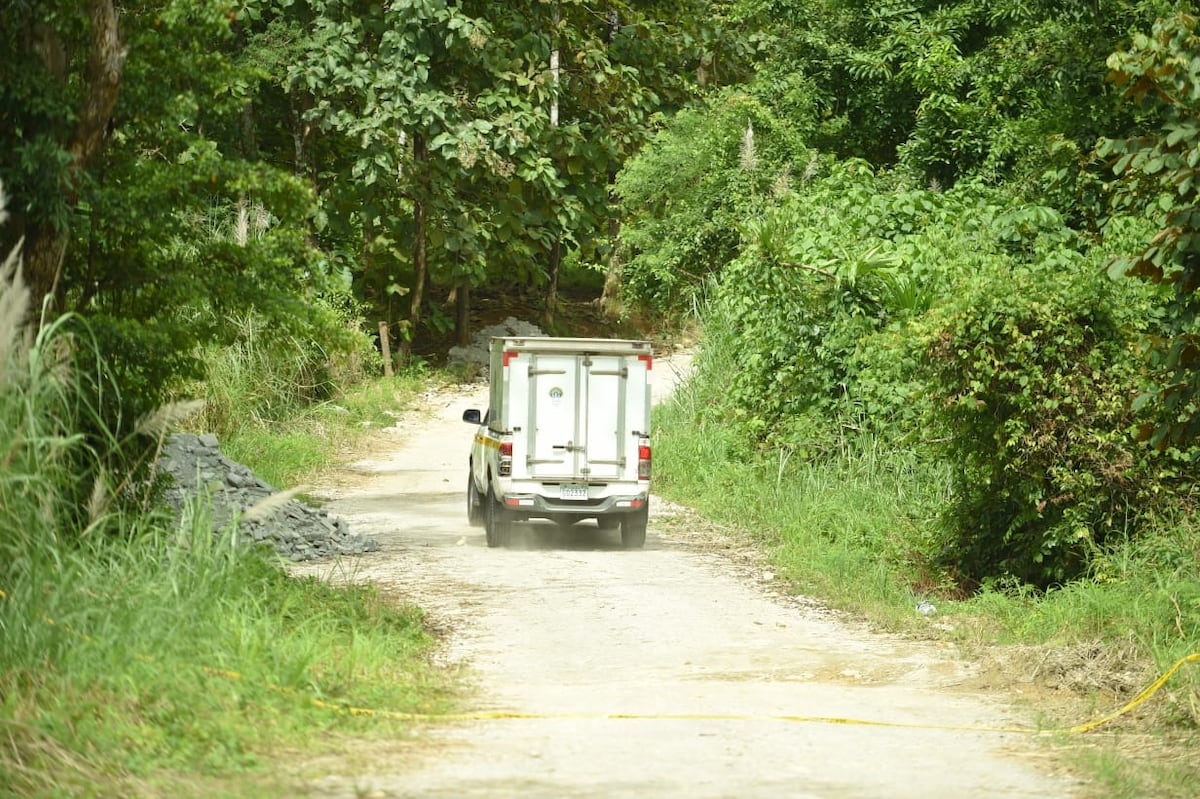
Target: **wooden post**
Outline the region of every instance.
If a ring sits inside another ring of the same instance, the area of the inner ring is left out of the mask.
[[[393,377],[392,359],[389,342],[388,325],[386,321],[379,321],[379,332],[380,346],[383,359],[384,373],[386,377]]]
[[[455,303],[456,313],[456,345],[467,348],[471,343],[470,318],[470,283],[464,283],[456,289]]]

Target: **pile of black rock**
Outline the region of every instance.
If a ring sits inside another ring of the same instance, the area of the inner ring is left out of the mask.
[[[198,496],[209,501],[214,531],[226,530],[234,523],[240,542],[271,544],[282,559],[298,562],[362,554],[379,550],[378,541],[351,532],[345,520],[291,498],[275,503],[266,500],[279,494],[278,490],[259,478],[246,466],[226,458],[220,451],[217,436],[176,433],[167,438],[157,464],[159,472],[170,475],[170,485],[164,492],[164,500],[177,511],[182,509],[188,498]]]

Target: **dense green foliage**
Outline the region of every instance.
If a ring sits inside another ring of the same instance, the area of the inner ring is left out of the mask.
[[[200,376],[201,354],[247,348],[290,366],[280,381],[304,387],[297,400],[319,400],[368,361],[356,316],[384,318],[407,348],[422,330],[467,330],[471,288],[544,288],[551,311],[562,264],[594,265],[622,278],[629,299],[674,312],[698,307],[708,293],[746,342],[723,413],[749,441],[814,455],[834,450],[845,433],[871,432],[955,464],[960,480],[947,529],[946,565],[975,580],[1011,573],[1043,584],[1079,573],[1110,529],[1137,529],[1189,472],[1194,374],[1191,256],[1195,128],[1192,17],[1170,16],[1150,36],[1129,37],[1176,10],[1165,2],[881,4],[803,0],[612,2],[597,10],[577,0],[509,5],[412,0],[384,3],[289,0],[154,2],[115,16],[110,0],[5,6],[0,175],[18,202],[10,239],[22,237],[34,292],[96,342],[106,369],[75,365],[109,395],[97,414],[122,442],[150,410]],[[1174,287],[1174,294],[1090,284],[1111,257],[1113,274],[1131,270]],[[1161,447],[1151,455],[1126,434],[1139,423]],[[621,225],[609,209],[611,191],[621,199]],[[1142,365],[1143,338],[1157,359]],[[434,290],[455,295],[452,311]]]
[[[651,111],[686,99],[688,65],[727,46],[686,21],[692,3],[616,4],[599,15],[581,2],[508,6],[423,0],[377,3],[316,0],[158,0],[119,10],[111,0],[5,3],[0,13],[0,179],[12,200],[0,244],[21,244],[36,309],[45,301],[49,318],[65,312],[76,337],[93,341],[101,357],[76,361],[75,371],[104,389],[105,399],[84,426],[101,465],[123,458],[122,470],[146,461],[131,437],[139,421],[204,378],[205,353],[244,346],[248,329],[256,332],[255,350],[296,366],[292,378],[306,401],[321,401],[371,359],[361,317],[386,321],[406,349],[417,334],[457,328],[460,341],[468,336],[470,286],[545,287],[552,308],[561,262],[602,263],[610,177],[644,137]],[[457,305],[451,318],[433,289],[455,292]],[[83,475],[76,504],[83,504],[93,475]]]
[[[1144,424],[1143,433],[1161,447],[1186,445],[1200,434],[1200,336],[1197,332],[1196,290],[1200,285],[1200,215],[1195,207],[1200,194],[1200,41],[1195,17],[1182,15],[1157,22],[1151,35],[1137,35],[1130,50],[1114,54],[1109,60],[1114,83],[1124,88],[1124,98],[1146,116],[1146,127],[1138,136],[1101,141],[1096,151],[1110,161],[1114,173],[1121,177],[1114,204],[1118,209],[1150,218],[1161,231],[1139,252],[1121,254],[1110,266],[1112,273],[1137,276],[1172,288],[1169,311],[1154,331],[1151,365],[1156,378],[1154,387],[1138,401],[1150,405],[1156,416]]]
[[[110,0],[16,1],[0,10],[0,177],[13,201],[3,243],[21,242],[36,306],[47,296],[53,313],[72,311],[98,342],[115,398],[103,410],[109,425],[121,432],[203,371],[199,351],[235,342],[249,322],[287,350],[300,341],[309,360],[307,383],[328,391],[323,372],[360,357],[368,341],[351,330],[359,315],[386,321],[405,347],[417,336],[457,327],[460,342],[469,336],[470,287],[542,290],[552,310],[562,263],[603,266],[610,250],[609,184],[626,157],[646,138],[652,112],[684,104],[697,81],[710,85],[745,74],[745,43],[729,37],[701,0],[606,4],[598,9],[577,0],[497,4],[399,0],[383,3],[334,0],[158,0],[120,9]],[[441,291],[457,298],[449,316]]]
[[[736,343],[723,396],[697,413],[732,428],[766,457],[840,458],[848,443],[866,435],[876,449],[949,467],[949,501],[909,550],[965,588],[997,580],[1051,585],[1087,574],[1109,542],[1139,536],[1177,509],[1191,510],[1187,493],[1200,465],[1188,426],[1195,423],[1191,206],[1197,129],[1190,73],[1193,18],[1176,16],[1110,59],[1115,83],[1125,86],[1129,104],[1103,82],[1106,57],[1126,43],[1131,25],[1150,26],[1166,9],[1150,2],[1082,5],[1065,13],[1050,4],[957,4],[859,9],[852,3],[736,3],[744,23],[770,18],[759,71],[744,90],[774,180],[755,186],[732,141],[724,105],[675,116],[622,173],[617,184],[625,210],[626,285],[646,303],[668,308],[682,297],[706,295],[708,327],[728,328]],[[1175,295],[1121,278],[1129,269],[1173,286]],[[1122,135],[1099,143],[1117,174],[1138,177],[1120,184],[1093,150],[1102,133]],[[1157,449],[1140,443],[1136,430],[1158,428]],[[681,167],[695,154],[711,154],[703,169]],[[1119,187],[1110,206],[1104,191]]]
[[[627,292],[657,306],[675,310],[690,308],[705,277],[719,270],[737,254],[740,224],[764,198],[786,191],[795,169],[794,161],[805,156],[801,136],[750,95],[729,90],[673,116],[669,126],[659,132],[640,157],[631,161],[618,177],[615,188],[627,206],[642,210],[637,224],[625,228],[621,242],[629,254],[625,283]]]
[[[729,386],[720,404],[704,411],[721,415],[745,437],[805,458],[838,455],[848,437],[877,436],[889,446],[951,465],[952,501],[944,508],[942,544],[927,540],[925,557],[973,580],[1005,574],[1045,584],[1079,574],[1108,533],[1133,531],[1159,507],[1152,496],[1172,484],[1162,456],[1136,443],[1129,401],[1139,384],[1133,343],[1152,302],[1146,292],[1096,279],[1107,255],[1084,246],[1051,208],[1001,205],[1002,193],[964,185],[946,193],[893,188],[860,163],[833,164],[744,226],[741,253],[725,269],[713,294],[714,323],[736,335]]]
[[[1112,286],[1096,279],[1094,262],[1070,250],[1044,253],[1028,264],[1002,258],[978,259],[975,273],[957,285],[953,297],[924,319],[922,386],[934,400],[929,415],[930,425],[942,438],[933,445],[954,467],[955,500],[945,508],[948,529],[955,532],[941,558],[970,576],[1013,575],[1040,583],[1058,582],[1080,574],[1097,545],[1113,534],[1135,534],[1155,507],[1150,500],[1159,482],[1145,472],[1150,453],[1143,453],[1131,434],[1130,389],[1137,384],[1129,322]]]
[[[810,144],[838,156],[863,158],[878,166],[897,165],[916,181],[947,186],[966,176],[1007,177],[1021,193],[1040,195],[1070,190],[1071,173],[1081,155],[1086,157],[1097,137],[1127,122],[1105,83],[1105,59],[1134,30],[1148,28],[1155,18],[1175,12],[1179,4],[1159,1],[1036,2],[967,0],[959,2],[877,2],[810,0],[746,0],[734,3],[734,15],[762,40],[757,72],[759,89],[790,120],[802,114],[815,129]]]
[[[227,319],[254,313],[281,336],[310,341],[330,354],[361,346],[346,336],[343,323],[325,299],[343,290],[307,239],[307,221],[315,210],[310,188],[290,174],[244,156],[227,138],[241,123],[243,101],[234,90],[245,77],[224,54],[234,39],[224,4],[164,1],[122,12],[118,32],[126,56],[111,117],[104,121],[102,143],[86,162],[77,152],[77,140],[97,81],[89,61],[92,28],[80,2],[6,4],[0,18],[4,39],[0,84],[0,172],[14,218],[3,234],[10,243],[24,236],[26,265],[37,305],[49,293],[54,314],[68,310],[87,323],[109,367],[105,376],[121,399],[101,409],[115,429],[126,433],[138,417],[154,408],[180,379],[200,377],[199,344],[230,341],[237,333]],[[49,265],[42,251],[60,245]]]
[[[1144,565],[1161,583],[1146,601],[1158,611],[1171,602],[1179,639],[1195,638],[1194,482],[1200,468],[1200,348],[1195,313],[1200,274],[1200,92],[1194,4],[1151,0],[914,0],[629,0],[492,3],[434,0],[152,0],[132,6],[107,0],[13,0],[0,7],[0,173],[13,217],[0,244],[21,247],[33,305],[7,276],[0,295],[1,454],[0,552],[8,613],[27,612],[13,671],[34,708],[54,692],[27,676],[67,655],[61,628],[33,635],[29,618],[72,614],[42,586],[75,585],[131,611],[110,636],[87,601],[69,623],[106,645],[142,620],[112,574],[175,557],[158,522],[141,517],[138,466],[174,399],[203,394],[211,401],[202,422],[258,458],[268,446],[284,480],[316,464],[321,446],[272,438],[282,419],[321,428],[331,395],[378,364],[361,323],[384,321],[407,349],[422,338],[469,333],[471,291],[514,291],[550,314],[564,265],[604,271],[606,288],[655,313],[702,313],[709,332],[700,390],[672,418],[705,438],[677,437],[658,458],[710,463],[704,494],[752,480],[751,507],[825,571],[883,597],[899,582],[952,595],[1032,586],[1082,596],[1111,584],[1122,598],[1148,587],[1133,576]],[[282,603],[302,601],[260,564],[193,542],[236,602],[238,584],[261,579]],[[306,680],[285,654],[259,651],[284,670],[260,675],[285,686]],[[14,345],[43,307],[36,347]],[[167,587],[148,579],[137,591],[162,605]],[[144,538],[144,562],[116,545]],[[246,623],[275,636],[266,613]],[[237,651],[216,635],[211,652]]]
[[[599,10],[577,0],[548,3],[349,2],[262,0],[247,5],[237,24],[248,59],[259,66],[251,108],[262,157],[309,177],[319,196],[321,225],[315,233],[323,249],[352,275],[359,295],[407,340],[418,334],[422,322],[437,328],[457,323],[461,341],[469,288],[494,286],[543,288],[552,307],[560,266],[569,255],[585,263],[602,262],[608,234],[608,184],[626,156],[643,140],[650,112],[685,97],[687,64],[727,48],[718,38],[705,37],[693,2],[609,3]],[[453,289],[458,302],[454,321],[430,294],[434,288]]]

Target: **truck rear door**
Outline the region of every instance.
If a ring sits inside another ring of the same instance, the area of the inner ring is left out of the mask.
[[[593,481],[620,478],[625,470],[626,438],[632,434],[625,430],[625,409],[628,374],[624,367],[624,357],[617,355],[560,353],[536,353],[530,364],[529,420],[532,428],[530,476],[540,480]]]

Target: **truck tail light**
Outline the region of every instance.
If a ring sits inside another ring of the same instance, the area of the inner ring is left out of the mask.
[[[638,449],[638,480],[646,480],[650,479],[651,471],[651,447],[648,439],[640,439]]]
[[[512,442],[501,442],[499,449],[499,459],[498,464],[499,476],[506,477],[511,476],[512,470],[512,462],[513,446]]]

